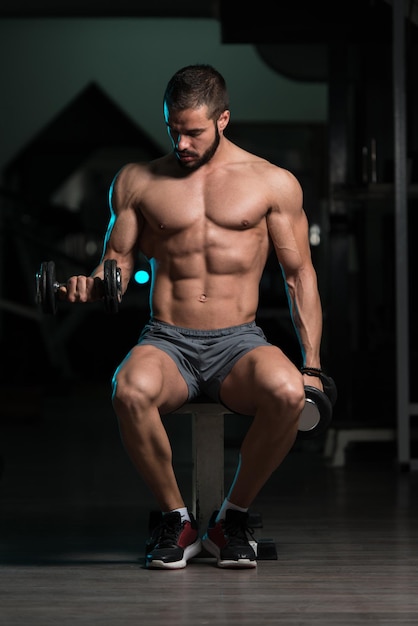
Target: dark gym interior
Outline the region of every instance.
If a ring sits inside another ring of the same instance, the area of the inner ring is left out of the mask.
[[[250,7],[225,0],[133,2],[38,2],[2,0],[0,20],[83,19],[132,18],[188,19],[217,21],[222,44],[234,47],[250,44],[268,69],[293,81],[327,84],[327,119],[323,122],[231,121],[227,135],[242,146],[294,171],[303,186],[324,312],[323,366],[337,383],[338,397],[329,431],[313,440],[299,442],[254,503],[264,522],[257,535],[274,540],[278,558],[261,560],[256,571],[220,571],[207,558],[198,559],[179,572],[149,572],[142,567],[148,515],[154,504],[123,451],[110,399],[110,379],[116,366],[135,342],[148,316],[148,286],[131,283],[116,316],[105,312],[102,305],[72,306],[61,303],[55,315],[44,315],[36,302],[35,275],[42,261],[54,260],[59,280],[76,272],[89,273],[99,259],[108,218],[108,188],[117,169],[133,158],[146,161],[164,154],[159,142],[131,117],[95,76],[8,159],[0,173],[0,578],[0,621],[6,625],[87,624],[221,624],[416,625],[418,617],[416,586],[418,582],[418,394],[415,382],[418,371],[415,282],[418,188],[418,0],[358,0],[332,4],[303,0],[284,6],[263,0]],[[277,263],[270,258],[261,285],[258,321],[272,342],[282,346],[297,364],[300,356]],[[168,419],[180,484],[191,499],[191,427],[189,416]],[[246,421],[225,417],[225,485],[229,485]]]

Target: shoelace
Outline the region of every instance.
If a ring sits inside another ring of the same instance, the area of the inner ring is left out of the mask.
[[[177,539],[182,527],[181,523],[176,521],[173,525],[173,521],[167,520],[163,517],[162,521],[154,531],[153,534],[153,541],[154,545],[158,545],[161,547],[169,547],[177,544]]]
[[[236,545],[241,544],[241,545],[249,542],[249,537],[252,539],[254,535],[254,530],[246,524],[245,518],[242,518],[241,521],[235,520],[227,522],[224,519],[223,523],[224,531],[226,535],[229,539],[231,543]]]

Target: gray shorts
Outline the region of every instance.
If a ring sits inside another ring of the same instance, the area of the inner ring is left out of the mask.
[[[260,346],[272,345],[267,340],[261,328],[257,326],[255,321],[246,324],[215,330],[198,330],[174,326],[152,318],[144,328],[139,338],[138,344],[145,345],[153,345],[168,354],[174,361],[188,386],[188,401],[203,393],[217,402],[220,401],[219,392],[221,384],[236,362],[249,351]]]

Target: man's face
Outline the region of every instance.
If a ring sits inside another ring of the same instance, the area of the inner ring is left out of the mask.
[[[197,109],[188,109],[178,112],[171,113],[165,106],[164,111],[168,133],[172,142],[174,153],[181,167],[191,171],[197,169],[208,162],[212,158],[216,151],[220,141],[220,134],[218,128],[217,123],[207,117],[207,107],[203,106]]]

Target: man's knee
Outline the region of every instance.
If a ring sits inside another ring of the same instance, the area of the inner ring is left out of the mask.
[[[116,372],[112,380],[112,399],[115,410],[123,408],[140,410],[148,407],[154,402],[157,395],[155,391],[153,381],[148,380],[147,375],[143,376],[137,375],[133,378],[127,373],[122,370]]]
[[[302,411],[305,401],[304,385],[302,376],[297,371],[296,375],[292,373],[278,373],[272,377],[265,391],[269,397],[268,401],[287,413],[298,415]]]
[[[302,411],[305,403],[305,394],[302,376],[290,377],[285,380],[281,392],[281,396],[282,400],[286,405],[289,410],[297,415]]]
[[[296,436],[299,422],[299,418],[305,404],[305,395],[302,377],[289,375],[279,377],[261,393],[262,399],[258,408],[258,413],[264,422],[265,428],[269,422],[272,439],[276,436],[282,437],[284,432],[292,432]]]

